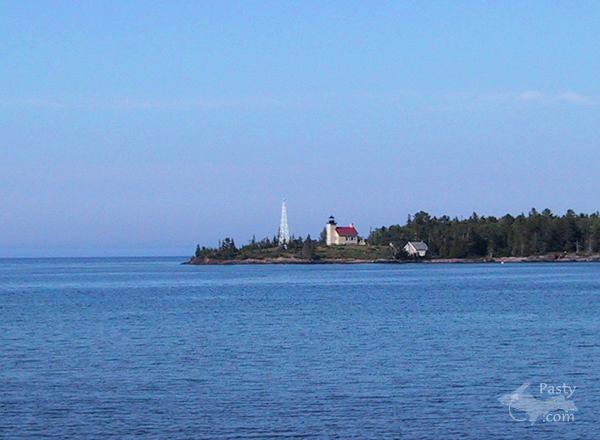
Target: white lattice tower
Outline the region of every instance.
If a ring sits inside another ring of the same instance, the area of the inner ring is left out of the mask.
[[[288,224],[287,211],[287,207],[286,202],[287,201],[283,200],[281,211],[281,216],[279,229],[278,236],[278,245],[284,245],[290,241],[290,237]]]

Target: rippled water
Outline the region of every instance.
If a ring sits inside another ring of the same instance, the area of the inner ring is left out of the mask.
[[[466,438],[600,438],[600,264],[231,266],[223,267],[180,266],[178,259],[84,259],[0,260],[0,438],[52,437],[57,438],[376,438],[439,439]],[[576,385],[573,400],[578,407],[574,422],[514,422],[498,398],[526,382]]]

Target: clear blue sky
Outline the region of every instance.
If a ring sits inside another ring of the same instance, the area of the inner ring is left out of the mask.
[[[342,223],[354,222],[365,236],[372,227],[405,221],[407,214],[422,209],[436,215],[468,216],[473,211],[486,215],[526,212],[532,207],[589,212],[599,210],[600,164],[600,12],[597,2],[466,2],[450,1],[378,2],[316,1],[171,2],[105,1],[0,1],[0,256],[107,255],[189,255],[196,244],[215,245],[219,237],[231,235],[239,242],[276,233],[281,199],[288,198],[291,233],[317,235],[331,213]]]

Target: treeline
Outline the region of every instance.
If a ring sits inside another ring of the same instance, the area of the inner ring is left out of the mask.
[[[528,215],[521,214],[515,217],[508,214],[499,218],[491,216],[480,216],[474,213],[467,219],[451,218],[447,216],[436,217],[422,211],[410,216],[405,225],[396,225],[375,229],[369,234],[368,243],[374,245],[404,244],[411,240],[422,240],[427,243],[431,256],[443,258],[527,256],[554,253],[598,253],[600,245],[600,214],[577,214],[570,209],[562,216],[556,215],[546,208],[541,213],[532,208]]]
[[[220,259],[224,260],[254,258],[261,255],[265,255],[265,251],[272,251],[276,248],[288,254],[297,254],[298,257],[310,259],[316,258],[314,250],[317,243],[309,235],[305,238],[292,236],[289,242],[286,243],[285,247],[279,246],[277,237],[269,238],[264,238],[258,241],[253,237],[249,243],[238,248],[233,238],[229,237],[220,240],[217,248],[201,247],[197,245],[195,253],[195,258],[205,258]],[[279,254],[285,253],[280,251]]]

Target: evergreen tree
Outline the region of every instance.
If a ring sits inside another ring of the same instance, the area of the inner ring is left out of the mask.
[[[321,231],[319,239],[320,243],[325,244],[327,239],[327,232],[325,226]]]
[[[302,248],[302,258],[309,260],[314,260],[315,258],[315,254],[314,245],[310,235],[307,235],[306,239],[304,241]]]

